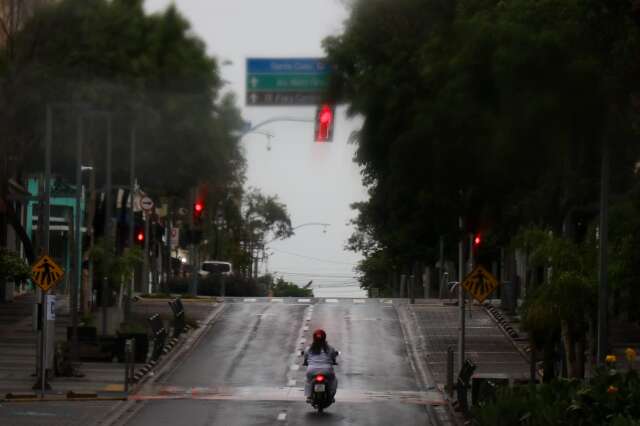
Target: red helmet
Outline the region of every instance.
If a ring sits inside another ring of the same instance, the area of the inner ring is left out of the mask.
[[[326,341],[326,335],[325,331],[321,329],[318,329],[314,331],[313,336],[313,340],[314,342],[323,343]]]

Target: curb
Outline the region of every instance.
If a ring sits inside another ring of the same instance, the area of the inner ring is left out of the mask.
[[[521,355],[528,364],[530,361],[530,355],[514,340],[520,337],[518,333],[507,321],[502,313],[490,302],[487,301],[480,305],[488,315],[498,326],[514,347]]]
[[[129,392],[130,396],[136,393],[146,384],[150,385],[156,382],[166,375],[173,371],[178,364],[178,361],[189,355],[213,325],[227,306],[223,304],[219,304],[205,320],[201,326],[185,339],[180,339],[182,343],[177,351],[172,351],[169,356],[162,358],[157,368],[155,375],[145,374],[134,386]],[[104,416],[94,424],[104,426],[109,426],[114,425],[123,419],[123,422],[135,415],[146,403],[127,398],[114,407]],[[153,368],[149,368],[148,373]]]

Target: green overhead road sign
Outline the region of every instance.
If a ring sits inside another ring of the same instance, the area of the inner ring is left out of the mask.
[[[287,74],[283,75],[247,75],[247,87],[252,91],[322,91],[328,86],[329,76],[326,74],[317,75],[301,74]]]
[[[324,59],[318,58],[248,58],[247,62],[246,87],[246,102],[248,106],[303,105],[317,105],[320,101],[329,84],[330,68]]]

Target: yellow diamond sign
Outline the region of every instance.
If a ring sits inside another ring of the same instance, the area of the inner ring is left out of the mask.
[[[51,257],[44,255],[37,260],[32,266],[31,271],[31,277],[34,283],[40,287],[43,291],[47,291],[59,283],[64,276],[64,272],[56,262]]]
[[[480,303],[484,302],[485,299],[498,287],[498,283],[495,277],[484,268],[478,264],[474,269],[465,279],[462,284],[463,288]]]

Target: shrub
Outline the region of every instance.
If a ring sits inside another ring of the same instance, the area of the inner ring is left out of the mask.
[[[496,401],[483,404],[473,408],[474,423],[479,426],[536,425],[565,425],[569,426],[598,425],[625,426],[640,426],[640,378],[634,369],[624,372],[617,370],[615,358],[610,357],[605,367],[598,369],[592,379],[587,383],[576,380],[559,379],[547,384],[499,389]],[[635,357],[635,351],[627,350],[627,356],[629,364]]]

